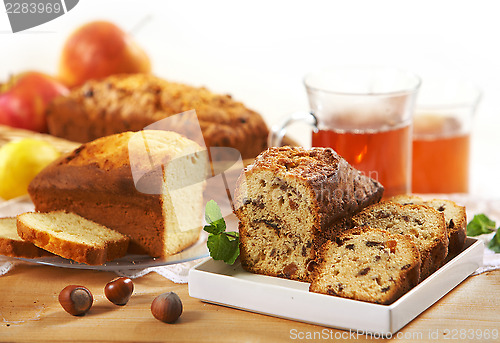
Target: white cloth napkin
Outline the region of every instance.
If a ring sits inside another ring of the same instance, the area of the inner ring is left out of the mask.
[[[166,278],[175,283],[188,283],[188,278],[189,270],[196,265],[207,258],[203,258],[188,262],[180,263],[168,266],[152,267],[140,270],[123,270],[115,271],[118,275],[133,278],[131,279],[141,277],[152,272],[155,272],[160,275]]]
[[[474,214],[484,213],[493,220],[500,226],[500,199],[483,199],[466,195],[426,195],[425,198],[436,198],[449,199],[456,202],[460,205],[466,206],[468,219],[470,221]],[[119,275],[134,278],[138,278],[150,273],[154,272],[176,283],[187,283],[188,279],[188,273],[191,268],[204,259],[198,259],[193,261],[164,266],[146,268],[144,269],[131,269],[114,271]],[[487,248],[486,243],[493,237],[494,233],[490,233],[477,237],[485,242],[484,265],[476,270],[472,275],[476,275],[493,270],[500,269],[500,253],[496,254]],[[21,201],[18,200],[6,202],[0,205],[0,217],[12,216],[27,211],[33,210],[33,205],[25,199]],[[0,256],[0,276],[5,274],[12,270],[17,265],[25,262],[21,260]]]

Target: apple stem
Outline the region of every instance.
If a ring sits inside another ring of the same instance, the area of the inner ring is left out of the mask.
[[[128,33],[132,36],[136,35],[143,27],[151,21],[152,17],[152,15],[150,14],[148,14],[145,16],[140,20],[132,27]]]

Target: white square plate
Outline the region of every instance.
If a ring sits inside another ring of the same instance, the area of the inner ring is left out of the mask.
[[[484,247],[482,242],[473,238],[467,238],[464,250],[457,256],[449,261],[437,271],[392,304],[387,306],[309,292],[309,283],[302,282],[254,274],[244,271],[238,261],[232,266],[210,259],[199,264],[189,271],[189,295],[207,302],[293,320],[346,330],[356,330],[367,332],[393,334],[399,330],[455,287],[482,265]]]

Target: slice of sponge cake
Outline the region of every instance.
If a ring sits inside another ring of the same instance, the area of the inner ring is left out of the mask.
[[[24,240],[18,235],[17,231],[16,218],[14,217],[10,217],[6,218],[0,218],[0,255],[25,258],[36,258],[46,256],[50,256],[53,255],[44,250],[39,248],[32,243]]]
[[[32,243],[37,246],[67,259],[71,259],[75,261],[92,265],[100,265],[112,260],[122,257],[126,254],[129,242],[129,238],[119,233],[104,226],[88,220],[76,214],[60,211],[48,212],[50,213],[30,212],[21,214],[17,216],[17,232],[21,238]]]

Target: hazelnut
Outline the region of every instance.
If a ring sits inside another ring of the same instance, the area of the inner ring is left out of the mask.
[[[180,316],[182,314],[183,308],[181,300],[176,293],[172,292],[168,292],[160,295],[156,297],[153,301],[151,305],[151,311],[154,317],[159,320],[166,323],[172,323],[176,321]]]
[[[75,316],[79,316],[83,315],[88,312],[91,307],[93,303],[93,297],[91,293],[87,288],[83,286],[73,285],[68,285],[60,292],[59,297],[59,301],[64,310],[70,314]]]
[[[116,305],[122,306],[126,304],[129,300],[133,292],[134,288],[134,284],[130,278],[123,277],[119,277],[114,279],[107,283],[104,289],[104,292],[107,299]]]

